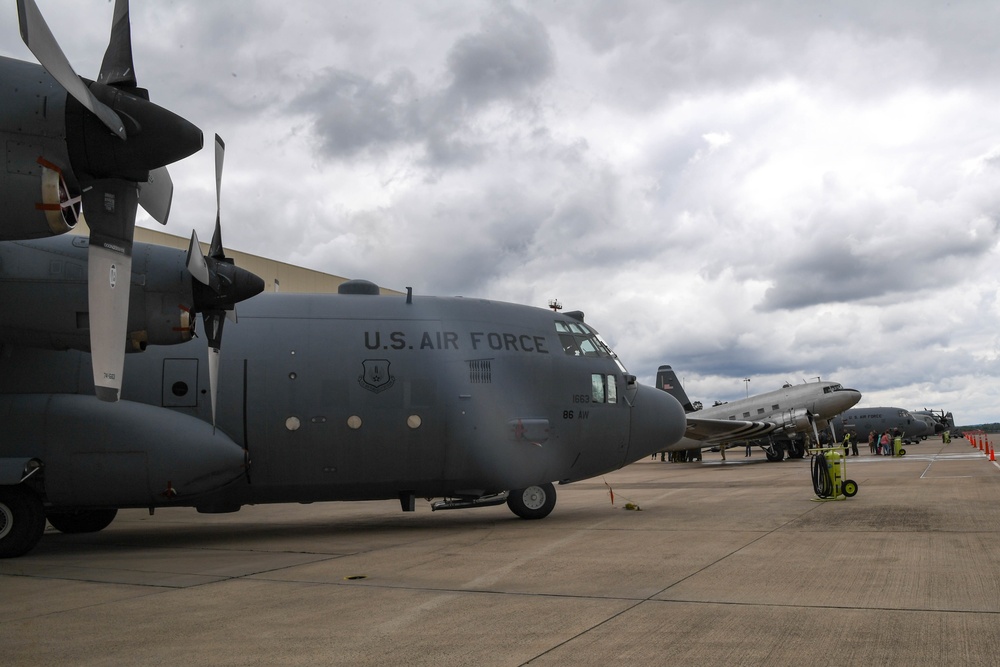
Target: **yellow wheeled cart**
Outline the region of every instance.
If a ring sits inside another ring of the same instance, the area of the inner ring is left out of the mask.
[[[832,448],[808,449],[812,456],[812,478],[814,489],[819,499],[824,500],[839,500],[856,496],[858,489],[858,485],[854,480],[846,479],[846,458],[840,446]]]

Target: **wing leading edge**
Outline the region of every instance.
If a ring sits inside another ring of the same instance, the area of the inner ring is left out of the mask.
[[[779,428],[778,423],[767,421],[748,421],[725,419],[706,419],[693,417],[689,414],[687,418],[687,428],[685,434],[685,438],[698,441],[702,446],[706,445],[745,440],[752,440],[770,434]]]

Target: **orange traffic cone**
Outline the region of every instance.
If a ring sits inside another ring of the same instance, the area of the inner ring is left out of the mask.
[[[989,460],[994,462],[996,461],[995,454],[993,447],[991,445],[989,453]]]

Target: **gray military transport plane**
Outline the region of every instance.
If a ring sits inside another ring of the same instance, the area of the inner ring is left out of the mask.
[[[802,458],[806,450],[806,440],[810,431],[819,442],[819,429],[825,429],[834,417],[858,403],[862,394],[857,390],[845,388],[839,383],[817,381],[797,385],[785,384],[781,389],[697,410],[688,398],[675,373],[669,365],[659,366],[656,381],[656,387],[672,394],[680,402],[688,416],[687,432],[683,438],[665,451],[683,451],[736,442],[754,442],[764,449],[768,460],[781,461],[787,453],[790,458]],[[726,427],[735,423],[744,423],[743,427],[737,430]]]
[[[832,424],[839,437],[847,430],[864,442],[871,431],[878,435],[886,431],[898,431],[905,443],[916,443],[934,433],[933,428],[924,421],[903,408],[881,406],[883,407],[854,408],[846,411],[835,419]]]
[[[0,62],[0,83],[6,91],[0,124],[8,149],[0,227],[6,239],[0,247],[0,558],[25,554],[41,539],[46,520],[62,532],[94,532],[110,524],[118,508],[184,506],[204,512],[232,512],[246,504],[395,498],[410,512],[417,497],[438,498],[434,510],[504,504],[523,519],[547,517],[556,502],[553,482],[568,483],[611,471],[670,446],[684,435],[685,413],[673,396],[639,384],[579,312],[558,314],[548,310],[470,298],[380,296],[374,283],[351,280],[329,295],[259,294],[264,282],[224,258],[218,217],[209,256],[203,257],[194,235],[188,252],[132,242],[136,190],[148,194],[158,163],[175,159],[202,141],[181,118],[161,125],[132,76],[127,3],[117,2],[112,37],[98,84],[74,75],[32,1],[18,2],[22,36],[48,69],[5,59]],[[75,217],[80,195],[93,230],[89,238],[60,235]],[[107,292],[129,286],[122,309],[114,308],[115,327],[101,327]],[[226,355],[220,356],[222,317],[241,301],[239,318],[226,334]],[[208,347],[192,339],[198,312],[204,317]],[[128,345],[119,371],[103,365]],[[177,143],[178,153],[159,157],[157,145]],[[222,142],[216,141],[217,189],[221,181]]]
[[[177,345],[153,345],[126,357],[122,400],[110,404],[94,397],[90,355],[71,348],[82,343],[74,314],[85,311],[86,239],[60,238],[0,244],[0,294],[5,304],[39,302],[42,294],[52,298],[45,318],[7,308],[0,311],[0,426],[0,555],[15,556],[30,550],[43,533],[45,519],[64,533],[101,530],[122,507],[191,506],[202,512],[233,512],[245,504],[398,498],[404,511],[413,511],[416,498],[440,498],[434,510],[506,503],[516,515],[533,520],[548,515],[556,502],[553,482],[568,483],[608,472],[668,447],[683,436],[686,415],[670,394],[640,385],[579,313],[556,314],[550,310],[477,299],[379,295],[374,283],[349,280],[336,295],[262,294],[240,304],[239,322],[227,330],[214,429],[205,346],[176,324],[176,310],[194,310],[197,302],[184,251],[136,243],[132,301],[146,307],[130,309],[129,329],[146,332],[159,343],[173,330]]]

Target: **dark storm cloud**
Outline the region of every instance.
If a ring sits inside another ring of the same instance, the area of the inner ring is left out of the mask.
[[[553,73],[554,56],[545,27],[535,18],[508,5],[502,5],[483,19],[480,31],[462,36],[447,53],[446,62],[450,82],[441,89],[425,88],[434,82],[419,82],[410,69],[398,68],[388,75],[371,78],[338,69],[325,69],[309,83],[309,89],[294,100],[290,110],[305,114],[312,119],[312,129],[319,138],[321,151],[329,157],[348,158],[366,150],[381,152],[402,145],[420,146],[426,164],[433,168],[465,167],[485,159],[497,137],[484,137],[477,127],[477,114],[493,104],[516,105]]]
[[[314,131],[321,139],[321,150],[329,156],[347,158],[369,147],[389,148],[396,144],[411,141],[420,135],[422,128],[419,106],[415,98],[413,74],[404,70],[397,70],[383,82],[374,81],[342,70],[327,69],[313,80],[308,91],[295,100],[296,108],[314,117]]]
[[[474,108],[498,100],[519,99],[550,76],[554,70],[554,55],[546,28],[539,20],[506,4],[484,19],[480,32],[462,38],[452,47],[447,59],[453,81],[446,95],[449,100],[459,100]]]

